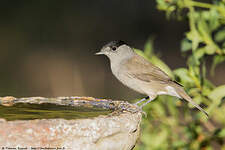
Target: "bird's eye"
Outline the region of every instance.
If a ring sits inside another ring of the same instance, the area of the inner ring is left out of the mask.
[[[116,49],[115,45],[114,47],[113,45],[112,50],[115,51]]]

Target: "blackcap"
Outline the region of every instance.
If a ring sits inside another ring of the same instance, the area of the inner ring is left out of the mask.
[[[104,54],[110,59],[111,69],[115,77],[125,85],[130,88],[140,93],[149,96],[141,100],[136,103],[137,104],[143,101],[147,101],[140,107],[142,107],[147,104],[153,100],[159,95],[169,95],[177,97],[181,99],[185,99],[186,100],[208,116],[207,112],[206,112],[197,104],[193,101],[191,97],[187,94],[183,88],[178,82],[174,81],[164,72],[159,68],[154,65],[141,56],[135,53],[134,49],[129,46],[125,42],[121,41],[112,41],[105,45],[96,55]]]

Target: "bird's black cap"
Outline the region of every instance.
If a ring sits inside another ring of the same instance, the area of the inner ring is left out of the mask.
[[[126,44],[127,45],[124,41],[120,40],[114,40],[116,41],[112,41],[103,46],[104,47],[110,47],[111,48],[116,47],[117,48],[122,45]]]

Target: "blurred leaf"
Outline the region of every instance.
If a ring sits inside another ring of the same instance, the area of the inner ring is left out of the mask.
[[[222,138],[225,138],[225,128],[220,131],[218,136]]]
[[[198,54],[199,55],[204,53],[199,53],[203,51],[196,52],[198,51],[194,51],[193,54],[193,55],[189,56],[187,63],[188,61],[188,66],[199,66],[200,64],[199,58],[194,55],[196,54]]]
[[[217,42],[221,42],[225,40],[225,28],[222,30],[221,30],[215,34],[215,39]]]
[[[189,84],[194,84],[194,82],[190,76],[188,74],[188,70],[185,68],[181,68],[174,70],[174,74],[178,77],[179,77],[179,78],[182,84],[183,83],[184,85]]]
[[[168,132],[165,130],[161,130],[163,131],[159,132],[157,137],[155,137],[154,142],[154,147],[159,147],[161,144],[166,142],[166,139],[168,135]]]
[[[208,111],[211,112],[212,112],[216,109],[217,109],[220,104],[221,104],[223,96],[224,98],[225,96],[225,85],[220,86],[216,87],[213,91],[209,93],[208,97],[212,100],[213,100],[209,107],[208,106]]]
[[[188,72],[190,77],[191,77],[194,82],[196,87],[200,89],[201,89],[201,84],[200,81],[201,83],[200,79],[201,75],[200,74],[199,66],[192,65],[194,66],[190,65],[189,66],[189,72]]]
[[[188,14],[188,15],[190,22],[190,32],[187,33],[186,36],[188,39],[192,41],[192,49],[194,52],[197,48],[200,42],[202,42],[202,38],[198,31],[197,32],[196,25],[196,21],[200,19],[199,18],[200,15],[192,8]]]
[[[214,107],[216,108],[212,110],[212,116],[214,116],[213,119],[216,120],[214,121],[223,125],[223,129],[225,129],[224,127],[225,125],[225,121],[224,117],[225,111],[225,105],[223,105],[219,107]]]
[[[193,96],[198,96],[200,91],[200,89],[198,88],[193,88],[189,89],[189,94]]]
[[[204,11],[201,13],[201,17],[205,19],[206,20],[210,20],[210,12],[208,11]]]
[[[206,71],[206,63],[207,62],[203,61],[201,71],[202,71],[202,75],[201,78],[203,89],[205,85],[206,76],[207,72]]]
[[[158,103],[154,103],[155,113],[156,111],[157,115],[164,116],[166,112],[165,111],[164,107],[160,104]]]
[[[213,8],[208,11],[209,13],[209,20],[208,18],[209,22],[209,26],[211,31],[212,31],[218,28],[220,24],[219,22],[219,18],[220,16],[216,9]]]
[[[214,75],[215,67],[219,64],[225,61],[225,55],[217,55],[213,57],[213,61],[210,72],[212,74],[210,75]]]
[[[206,79],[204,80],[206,81],[204,81],[207,87],[210,88],[210,92],[214,87],[215,89],[215,86],[210,80]]]
[[[207,45],[206,47],[205,45],[205,50],[206,54],[211,55],[215,53],[216,51],[216,47],[213,45]]]
[[[181,147],[185,146],[186,142],[182,140],[178,140],[174,142],[173,141],[173,146],[176,147]]]
[[[191,50],[192,46],[192,45],[191,41],[185,38],[185,40],[184,38],[181,42],[181,48],[182,52],[184,52],[190,50]]]
[[[221,85],[221,86],[216,87],[208,96],[210,99],[215,100],[221,100],[224,96],[225,98],[225,85]]]
[[[153,54],[154,42],[154,37],[150,37],[150,38],[146,43],[144,47],[144,51],[145,55],[149,56],[149,57]]]
[[[223,42],[222,47],[223,48],[225,48],[225,42]],[[224,52],[225,54],[225,50],[223,50]]]
[[[199,31],[203,37],[204,38],[208,38],[208,37],[210,33],[209,27],[208,26],[206,22],[206,21],[201,18],[200,17],[197,21],[197,26]]]
[[[202,95],[201,93],[202,96],[206,96],[211,92],[212,88],[211,88],[213,86],[208,84],[212,84],[207,80],[205,78],[204,83],[204,84],[201,91]],[[205,98],[202,98],[202,102],[203,100]],[[210,86],[211,86],[211,87],[210,87]]]
[[[162,100],[167,103],[167,105],[169,112],[173,117],[174,120],[174,117],[178,117],[178,113],[179,115],[178,110],[176,107],[176,102],[180,100],[173,98],[175,97],[170,97],[166,96],[166,100]],[[177,121],[175,118],[174,122],[177,123]]]
[[[167,10],[167,9],[169,5],[168,2],[167,4],[165,0],[157,0],[157,8],[160,10]]]
[[[197,49],[198,46],[201,41],[202,41],[201,36],[199,36],[198,32],[195,30],[191,30],[193,31],[188,32],[186,35],[188,39],[192,41],[192,48],[193,50]]]
[[[142,50],[138,49],[135,49],[134,47],[134,51],[139,55],[143,57],[147,60],[149,60],[149,57],[146,55],[145,54]]]
[[[212,41],[211,36],[211,32],[207,25],[207,22],[206,24],[205,20],[200,19],[199,21],[198,19],[198,29],[201,35],[201,37],[203,40],[207,45],[205,47],[206,53],[210,55],[211,54],[215,53],[216,49]]]
[[[201,59],[204,55],[206,53],[206,48],[205,47],[197,49],[194,53],[195,54],[195,57],[197,60],[199,62],[199,59]],[[199,64],[199,63],[198,63]]]
[[[170,7],[167,7],[166,17],[169,18],[171,15],[176,9],[176,7],[172,5],[168,6]]]

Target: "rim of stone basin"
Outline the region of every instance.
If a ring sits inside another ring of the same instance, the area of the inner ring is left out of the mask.
[[[0,97],[0,105],[9,107],[13,106],[17,104],[53,104],[57,106],[79,107],[88,108],[98,108],[106,111],[110,111],[109,115],[113,114],[113,115],[122,113],[123,112],[127,112],[134,113],[142,111],[135,105],[131,104],[126,101],[113,100],[109,99],[102,99],[90,97],[80,97],[76,96],[62,97],[51,98],[39,97],[16,98],[11,96],[7,96],[5,97]]]

